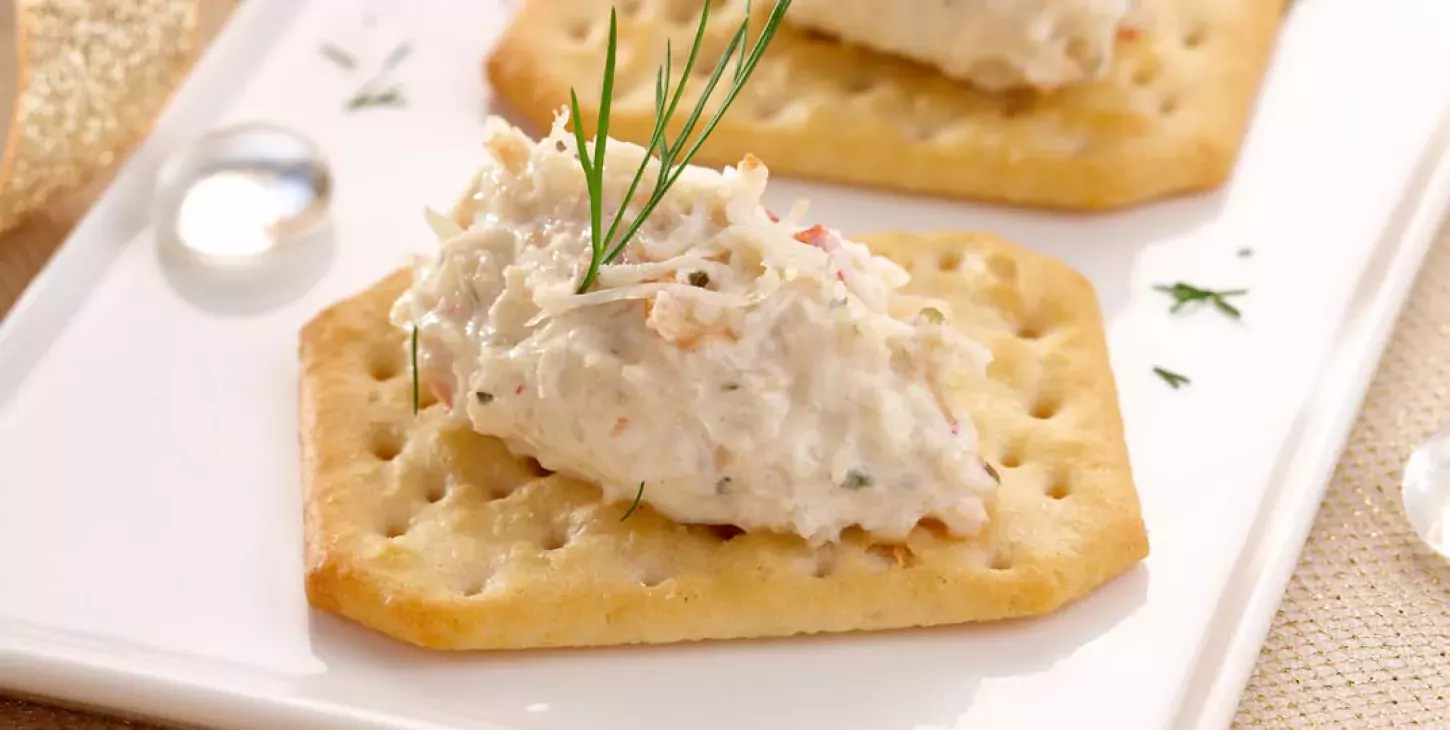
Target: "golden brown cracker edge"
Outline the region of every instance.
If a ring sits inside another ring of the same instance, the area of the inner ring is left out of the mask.
[[[1108,210],[1220,186],[1233,171],[1280,26],[1282,4],[1259,0],[1148,0],[1151,25],[1138,39],[1120,41],[1112,73],[1100,80],[1050,94],[980,92],[917,64],[871,52],[808,32],[783,26],[743,93],[701,150],[697,163],[726,166],[753,152],[779,173],[819,180],[1012,205],[1067,210]],[[545,130],[576,87],[587,126],[595,125],[610,0],[525,0],[485,63],[487,80],[534,126]],[[610,135],[643,145],[653,128],[653,78],[668,36],[679,54],[689,47],[698,15],[668,16],[679,3],[640,2],[621,5],[618,75]],[[741,15],[739,0],[713,10],[706,47],[717,52]]]

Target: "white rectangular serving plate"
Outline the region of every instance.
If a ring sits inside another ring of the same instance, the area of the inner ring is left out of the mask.
[[[1300,0],[1285,27],[1234,180],[1220,192],[1107,215],[1055,215],[775,179],[770,199],[782,206],[809,197],[814,218],[846,231],[985,229],[1062,258],[1091,277],[1101,297],[1152,554],[1140,567],[1081,602],[1039,620],[897,632],[640,648],[438,655],[406,647],[308,607],[304,596],[296,423],[296,333],[305,320],[433,245],[421,209],[448,207],[481,157],[477,139],[492,101],[479,67],[508,12],[491,2],[348,3],[247,0],[207,53],[141,149],[0,327],[0,688],[216,727],[591,729],[832,727],[838,730],[1093,727],[1222,727],[1227,725],[1395,316],[1450,201],[1444,113],[1450,101],[1450,2]],[[268,291],[261,302],[239,303],[165,274],[146,218],[155,169],[166,154],[203,131],[242,119],[284,122],[317,138],[335,169],[334,248],[319,279],[303,292]],[[398,71],[409,105],[347,115],[341,107],[367,68],[403,39],[414,51]],[[1238,323],[1208,309],[1174,316],[1153,285],[1183,280],[1204,286],[1249,288]],[[349,47],[365,61],[351,76],[319,57],[323,41]],[[1174,391],[1151,373],[1155,365],[1188,374],[1192,385]]]

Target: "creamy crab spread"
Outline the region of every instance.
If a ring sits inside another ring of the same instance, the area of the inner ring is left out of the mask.
[[[1057,88],[1096,77],[1110,64],[1119,33],[1132,34],[1138,13],[1138,0],[794,0],[787,21],[877,50],[932,65],[946,75],[994,91],[1015,87]]]
[[[922,519],[935,518],[959,536],[982,528],[997,476],[977,455],[978,438],[960,396],[984,375],[989,353],[944,323],[945,305],[908,297],[897,290],[910,278],[903,269],[829,229],[778,219],[761,205],[768,169],[752,157],[723,172],[689,167],[625,249],[585,294],[575,293],[590,260],[590,203],[574,144],[561,121],[538,145],[501,121],[491,119],[485,146],[488,158],[469,196],[450,219],[433,216],[442,251],[420,263],[413,286],[395,304],[391,320],[403,329],[417,328],[421,378],[457,416],[549,469],[598,484],[609,502],[642,501],[673,520],[796,533],[814,542],[831,541],[853,524],[884,538],[903,538]],[[643,148],[610,139],[605,167],[605,226],[642,159]],[[641,193],[628,206],[631,221],[645,197]],[[652,187],[654,167],[640,188]]]

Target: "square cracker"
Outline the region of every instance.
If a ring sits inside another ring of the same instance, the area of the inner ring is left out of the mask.
[[[1233,170],[1285,5],[1279,0],[1145,0],[1151,22],[1140,38],[1119,41],[1114,68],[1100,80],[1050,94],[981,92],[912,62],[878,54],[788,26],[788,17],[748,84],[695,160],[701,164],[731,164],[748,152],[770,161],[774,171],[810,178],[1020,205],[1074,210],[1118,208],[1175,194],[1218,187]],[[544,129],[575,87],[591,131],[598,106],[610,7],[617,4],[620,15],[618,68],[610,135],[644,144],[652,127],[654,73],[663,60],[666,37],[672,39],[678,74],[698,23],[700,0],[526,0],[485,65],[492,85],[533,123]],[[715,0],[699,69],[707,76],[742,12],[745,0]],[[692,79],[681,107],[690,109],[705,78]],[[759,17],[772,3],[756,0]]]
[[[888,234],[862,239],[914,272],[909,289],[946,299],[949,319],[995,353],[987,387],[970,406],[985,457],[999,465],[1003,481],[987,530],[969,541],[947,538],[931,526],[919,526],[903,545],[873,544],[864,533],[849,531],[843,543],[814,551],[794,536],[673,523],[644,505],[624,522],[625,503],[604,504],[596,486],[546,473],[532,460],[513,457],[501,443],[450,421],[440,405],[430,403],[414,418],[405,335],[387,322],[389,307],[412,278],[405,270],[320,314],[301,331],[300,430],[305,497],[306,583],[310,602],[399,639],[442,650],[675,642],[934,625],[1042,614],[1088,593],[1147,556],[1148,544],[1133,484],[1096,296],[1087,280],[1055,260],[986,236]]]

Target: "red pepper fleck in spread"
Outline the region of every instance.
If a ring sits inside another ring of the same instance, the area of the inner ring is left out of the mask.
[[[766,208],[766,213],[769,219],[773,222],[778,223],[780,220],[779,216],[772,211]]]
[[[808,244],[813,246],[822,247],[824,239],[828,233],[824,226],[820,224],[816,224],[809,228],[799,232],[792,236],[799,242]]]
[[[435,400],[442,404],[444,409],[451,412],[452,408],[452,395],[453,397],[452,387],[444,384],[430,384],[430,390]]]
[[[1118,38],[1123,41],[1130,42],[1138,40],[1141,36],[1141,31],[1136,28],[1128,26],[1121,26],[1118,31]]]
[[[514,390],[515,395],[519,395],[523,393],[525,385],[521,384],[516,387],[515,392]]]

